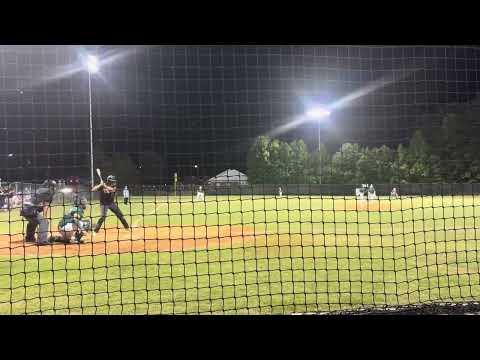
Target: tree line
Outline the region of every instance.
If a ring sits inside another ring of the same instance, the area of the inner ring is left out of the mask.
[[[392,148],[385,145],[378,147],[369,147],[354,143],[343,143],[337,152],[330,153],[322,143],[319,150],[310,152],[302,139],[289,142],[263,136],[258,137],[249,150],[247,157],[247,173],[250,184],[353,184],[372,183],[376,184],[423,183],[469,183],[480,182],[480,145],[470,140],[475,139],[477,130],[469,117],[460,114],[449,114],[444,117],[440,127],[429,129],[428,141],[421,129],[416,130],[408,143]]]
[[[102,168],[102,174],[114,174],[119,180],[121,184],[157,184],[159,180],[166,176],[165,171],[166,166],[165,161],[161,155],[152,151],[148,151],[141,153],[134,157],[131,154],[118,152],[114,153],[106,153],[102,146],[96,145],[94,148],[94,167]]]

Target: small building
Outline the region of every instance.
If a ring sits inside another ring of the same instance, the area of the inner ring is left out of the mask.
[[[237,170],[233,169],[229,169],[208,180],[208,185],[213,185],[217,187],[227,187],[233,185],[248,185],[248,177],[244,174]]]

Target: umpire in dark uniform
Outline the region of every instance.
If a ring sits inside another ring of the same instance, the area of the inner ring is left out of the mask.
[[[23,203],[20,214],[23,217],[27,220],[26,234],[25,241],[27,242],[36,243],[39,245],[46,245],[51,244],[48,234],[49,227],[49,223],[46,218],[48,210],[52,202],[55,190],[56,181],[46,180],[37,191],[33,195],[30,201]],[[38,226],[39,230],[38,239],[35,239],[35,233]]]

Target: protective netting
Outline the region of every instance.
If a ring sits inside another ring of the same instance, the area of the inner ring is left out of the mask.
[[[480,46],[229,46],[0,46],[0,259],[0,314],[285,314],[308,313],[477,313],[480,293],[478,234],[480,198],[479,126]]]

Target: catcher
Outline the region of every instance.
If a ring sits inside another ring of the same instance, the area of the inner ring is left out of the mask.
[[[85,243],[82,239],[86,232],[91,231],[91,223],[87,220],[82,220],[86,207],[87,201],[84,197],[75,201],[74,206],[65,214],[61,220],[58,225],[58,230],[61,236],[52,237],[50,242],[58,242],[74,244]]]
[[[123,214],[117,205],[115,201],[115,196],[117,189],[117,182],[115,176],[109,175],[107,179],[105,184],[102,179],[101,183],[93,187],[92,191],[100,191],[100,196],[101,216],[98,221],[94,230],[95,233],[98,233],[107,215],[109,209],[114,213],[123,225],[125,229],[129,229],[129,225],[125,219]]]

